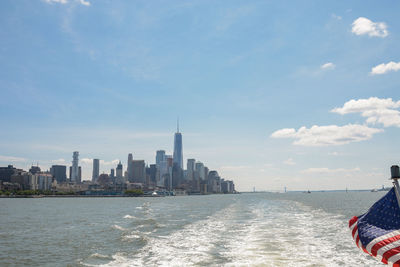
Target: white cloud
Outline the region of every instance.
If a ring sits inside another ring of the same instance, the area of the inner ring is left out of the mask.
[[[352,169],[348,169],[342,168],[333,169],[322,167],[324,168],[309,168],[301,171],[301,173],[310,174],[316,173],[319,174],[325,174],[336,173],[340,173],[359,172],[360,170],[361,169],[357,167]]]
[[[336,113],[344,115],[351,113],[361,113],[362,116],[367,118],[366,122],[371,124],[382,123],[385,127],[394,126],[400,127],[400,114],[399,110],[397,110],[400,106],[400,101],[395,102],[390,98],[385,99],[381,99],[376,97],[371,97],[368,99],[363,99],[355,100],[353,99],[347,102],[340,108],[335,108],[330,111]]]
[[[333,69],[337,66],[331,62],[328,62],[322,65],[321,66],[320,68],[324,70],[326,70]]]
[[[331,17],[338,20],[342,20],[342,17],[333,13],[331,16],[333,16]]]
[[[68,3],[68,0],[44,0],[45,2],[50,4],[55,3],[65,4]]]
[[[86,164],[92,164],[93,163],[93,159],[87,158],[83,158],[79,161],[81,161],[81,163]]]
[[[388,63],[387,64],[383,63],[376,66],[372,68],[371,73],[373,75],[384,74],[391,71],[396,71],[400,70],[400,62],[394,62],[392,61]]]
[[[115,159],[110,161],[100,160],[100,166],[116,166],[119,162],[119,160],[117,159]],[[83,164],[93,164],[93,159],[89,158],[83,158],[79,161]]]
[[[83,5],[88,6],[90,6],[91,5],[89,1],[81,0],[78,1]]]
[[[70,1],[68,0],[44,0],[44,2],[51,4],[56,3],[62,4],[66,4]],[[83,5],[88,6],[90,6],[91,5],[89,1],[81,0],[76,0],[76,2],[78,2]]]
[[[28,161],[25,158],[17,157],[10,156],[6,156],[0,155],[0,162],[23,162]]]
[[[309,146],[319,146],[340,145],[367,140],[372,138],[373,135],[383,131],[382,129],[371,128],[367,126],[363,125],[353,124],[349,124],[344,126],[331,125],[327,126],[319,126],[315,125],[310,128],[302,127],[298,130],[288,128],[279,130],[271,134],[271,138],[291,138],[296,140],[292,143],[296,145]]]
[[[387,26],[384,22],[373,22],[370,20],[364,17],[359,17],[359,18],[355,20],[352,24],[352,32],[357,35],[368,35],[372,37],[385,37],[388,35]]]
[[[118,165],[119,161],[118,159],[113,159],[115,160],[108,161],[100,160],[100,165],[113,166],[114,166]]]
[[[290,158],[286,160],[283,162],[283,163],[287,165],[296,165],[296,163],[292,160],[294,159]]]

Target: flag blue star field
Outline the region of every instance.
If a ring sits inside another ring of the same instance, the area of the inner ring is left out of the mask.
[[[400,211],[394,188],[392,188],[388,193],[374,204],[367,213],[359,216],[355,216],[349,221],[349,225],[353,238],[360,249],[372,256],[377,258],[386,264],[389,264],[400,267]]]

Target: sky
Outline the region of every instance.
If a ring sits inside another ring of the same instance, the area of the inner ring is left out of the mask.
[[[2,0],[0,4],[0,166],[12,165],[28,170],[33,162],[45,170],[54,164],[71,165],[73,151],[79,151],[84,180],[91,179],[93,158],[101,158],[100,171],[108,173],[121,159],[125,171],[128,153],[133,153],[134,159],[145,159],[147,164],[154,164],[156,150],[163,149],[172,155],[177,116],[183,136],[183,159],[196,158],[224,178],[234,180],[237,190],[296,190],[368,189],[390,186],[390,165],[400,164],[400,50],[400,2],[396,1],[202,1],[36,0]]]

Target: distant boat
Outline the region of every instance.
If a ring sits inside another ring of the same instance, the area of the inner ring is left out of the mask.
[[[378,192],[378,190],[376,189],[372,189],[371,192]]]

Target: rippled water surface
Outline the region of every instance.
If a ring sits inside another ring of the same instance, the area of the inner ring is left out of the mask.
[[[30,199],[0,199],[0,266],[179,266],[363,266],[384,266],[359,250],[353,242],[347,227],[350,216],[363,214],[384,193],[358,192],[322,192],[313,194],[293,193],[281,194],[267,193],[151,198],[52,198]]]

